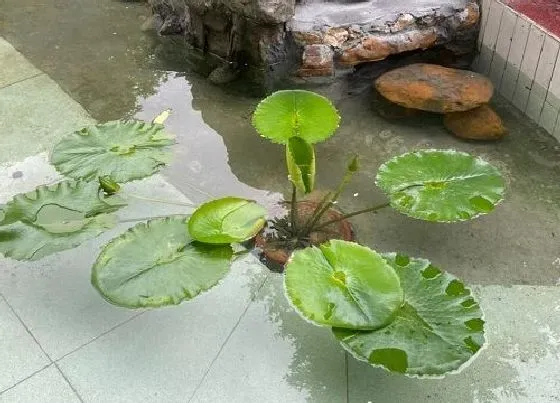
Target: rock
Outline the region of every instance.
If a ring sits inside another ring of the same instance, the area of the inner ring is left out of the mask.
[[[489,79],[479,74],[470,71],[446,68],[438,65],[428,64],[413,64],[390,71],[384,74],[376,80],[375,86],[379,93],[389,100],[404,107],[440,113],[458,112],[470,110],[487,103],[493,95],[493,85]]]
[[[313,77],[332,76],[334,72],[334,64],[333,59],[334,53],[329,45],[306,45],[302,57],[302,65],[297,74],[302,77]]]
[[[476,140],[496,140],[505,136],[507,132],[501,119],[489,105],[484,105],[468,111],[449,113],[444,116],[444,123],[445,127],[458,137],[465,139]]]
[[[355,65],[361,63],[381,60],[386,58],[391,55],[421,49],[429,48],[435,45],[438,37],[435,29],[431,29],[412,30],[408,32],[400,32],[392,35],[374,34],[364,36],[360,38],[358,42],[347,45],[343,50],[339,60],[341,64],[350,65]]]
[[[219,67],[215,69],[209,74],[208,79],[211,83],[215,84],[220,85],[226,84],[235,80],[239,75],[239,70],[230,65]]]

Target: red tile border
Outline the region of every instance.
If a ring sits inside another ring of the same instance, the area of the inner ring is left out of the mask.
[[[502,0],[503,3],[506,4],[521,14],[526,16],[543,27],[550,32],[559,37],[560,37],[560,0]]]

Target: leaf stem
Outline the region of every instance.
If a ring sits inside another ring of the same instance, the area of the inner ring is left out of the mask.
[[[158,199],[150,198],[132,194],[127,194],[128,197],[134,198],[138,200],[147,201],[157,203],[175,205],[192,207],[196,207],[196,205],[192,203],[180,202],[171,201]]]
[[[320,225],[312,229],[314,230],[318,230],[323,228],[334,223],[350,218],[354,216],[370,212],[375,212],[382,209],[390,206],[389,202],[379,205],[375,206],[361,210],[356,211],[348,214],[343,215],[337,219],[331,220]]]
[[[172,217],[172,215],[167,215],[169,216],[160,216],[144,217],[132,218],[128,219],[118,220],[119,223],[129,223],[133,222],[146,221],[155,219],[159,219]]]
[[[297,233],[297,190],[295,184],[292,183],[292,188],[291,209],[290,215],[291,227],[291,231],[292,235],[296,235]]]
[[[309,221],[307,222],[301,235],[304,235],[312,231],[317,223],[328,210],[333,206],[340,196],[348,184],[351,180],[355,172],[349,169],[347,169],[343,178],[333,196],[322,206],[318,212],[316,210]],[[329,193],[327,197],[331,194]]]

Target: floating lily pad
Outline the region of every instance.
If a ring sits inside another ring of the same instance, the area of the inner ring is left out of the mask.
[[[348,241],[332,240],[318,248],[312,247],[294,252],[285,269],[285,288],[288,299],[299,314],[316,325],[343,327],[354,329],[374,329],[388,324],[403,301],[403,292],[397,275],[392,267],[378,254],[369,248]]]
[[[213,200],[202,205],[193,213],[187,226],[192,237],[201,242],[216,244],[222,244],[240,242],[253,238],[265,225],[266,209],[253,201],[234,197],[228,197],[220,199]]]
[[[156,307],[175,304],[191,299],[214,286],[227,274],[233,252],[229,245],[211,245],[194,242],[187,230],[188,217],[171,217],[138,224],[106,245],[95,263],[92,273],[92,284],[110,302],[116,305],[133,308],[146,307]]]
[[[315,155],[313,146],[309,144],[299,137],[291,137],[286,146],[286,157],[288,170],[290,179],[296,186],[300,190],[305,193],[309,193],[313,191],[315,179]]]
[[[392,322],[382,328],[368,332],[337,328],[332,331],[345,349],[358,359],[394,372],[398,372],[413,376],[440,376],[448,372],[457,370],[474,356],[484,344],[484,323],[479,305],[469,290],[457,278],[434,267],[426,260],[394,254],[383,255],[399,276],[405,295],[405,303],[397,312]]]
[[[163,125],[132,120],[134,121],[115,121],[84,128],[63,139],[54,147],[51,157],[51,162],[61,174],[74,178],[92,180],[101,177],[110,176],[114,181],[121,183],[143,178],[152,175],[171,160],[171,151],[169,146],[174,144],[174,137],[165,132]]]
[[[19,260],[36,260],[59,251],[72,248],[87,240],[95,237],[107,230],[113,228],[116,223],[116,218],[112,213],[126,205],[122,200],[115,196],[107,197],[99,194],[99,184],[94,182],[81,182],[65,181],[54,185],[48,186],[44,185],[29,193],[16,195],[12,200],[2,207],[0,226],[0,252],[6,256]]]
[[[426,150],[403,154],[392,159],[380,167],[377,176],[377,184],[388,196],[393,207],[399,211],[411,217],[428,221],[449,222],[468,220],[490,212],[503,198],[505,187],[504,179],[498,169],[487,162],[468,154],[452,150]]]
[[[276,143],[286,144],[291,137],[300,137],[308,143],[313,144],[324,140],[333,135],[339,124],[340,118],[335,108],[327,98],[313,92],[301,90],[286,90],[277,92],[260,102],[253,116],[253,124],[260,135]]]

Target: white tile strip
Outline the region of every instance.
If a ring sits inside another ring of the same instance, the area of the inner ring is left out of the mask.
[[[473,64],[473,69],[488,76],[493,82],[497,92],[513,103],[521,111],[551,134],[560,139],[560,43],[558,38],[526,17],[497,0],[482,0],[482,15],[479,42],[479,53]]]

